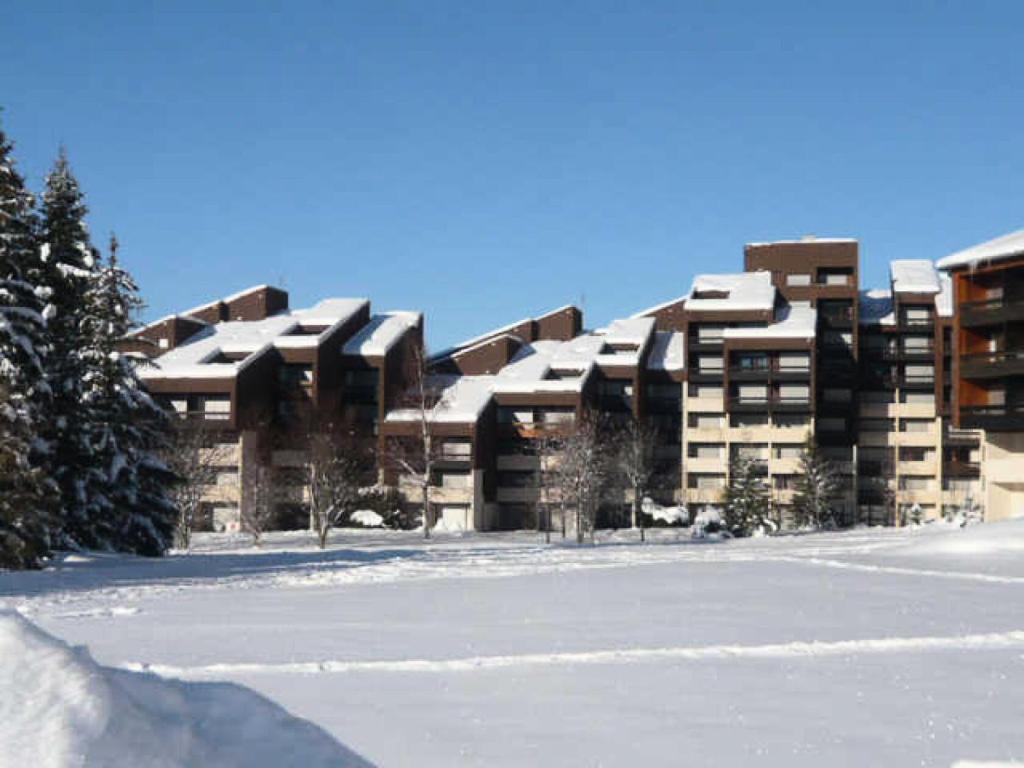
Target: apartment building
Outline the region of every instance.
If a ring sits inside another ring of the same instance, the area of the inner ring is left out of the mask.
[[[326,413],[366,441],[371,452],[384,414],[408,388],[408,363],[412,350],[422,344],[422,317],[414,312],[371,313],[370,302],[364,299],[325,299],[309,309],[289,309],[287,292],[268,286],[258,286],[149,324],[126,337],[121,350],[150,359],[138,372],[149,392],[172,413],[203,428],[219,465],[215,486],[205,495],[205,525],[229,529],[238,527],[241,509],[252,502],[251,470],[264,466],[273,474],[280,525],[303,524],[305,518],[302,474],[306,453],[306,427],[314,413]]]
[[[568,305],[509,324],[444,350],[424,361],[425,410],[416,396],[423,354],[423,318],[415,312],[372,313],[366,299],[328,299],[308,309],[290,309],[286,292],[263,285],[152,323],[125,340],[124,349],[153,360],[141,373],[149,390],[178,415],[208,424],[229,457],[208,497],[211,525],[231,527],[249,502],[245,467],[269,466],[277,479],[282,524],[302,525],[306,507],[300,484],[306,437],[296,426],[312,411],[351,425],[373,448],[377,481],[398,488],[411,515],[420,511],[420,485],[395,456],[422,443],[424,424],[431,437],[431,517],[448,529],[501,530],[559,524],[546,475],[556,464],[547,438],[572,430],[590,412],[609,422],[640,418],[657,426],[656,471],[648,496],[660,506],[685,505],[691,515],[721,503],[733,459],[743,456],[760,464],[776,516],[789,521],[802,448],[811,436],[842,477],[834,508],[841,521],[893,524],[981,508],[990,518],[1024,513],[1024,488],[1020,480],[1024,432],[1024,303],[1024,234],[1017,233],[939,261],[895,260],[885,289],[860,290],[858,241],[813,238],[746,245],[742,272],[697,276],[683,295],[589,331],[579,308]],[[630,489],[610,488],[599,513],[600,526],[625,526],[633,501]]]
[[[952,401],[952,423],[957,428],[982,430],[981,472],[985,513],[989,519],[1024,516],[1024,229],[939,259],[937,266],[951,275],[953,285],[952,298],[953,307],[951,365]]]

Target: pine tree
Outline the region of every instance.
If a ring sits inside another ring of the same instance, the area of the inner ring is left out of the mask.
[[[118,353],[117,343],[133,326],[133,317],[142,305],[134,281],[117,263],[117,241],[112,237],[109,263],[99,266],[85,297],[83,328],[88,340],[83,356],[87,367],[84,396],[90,426],[89,445],[101,474],[90,477],[87,543],[91,546],[153,556],[161,554],[171,544],[177,515],[170,494],[175,477],[159,457],[168,444],[170,429],[169,417],[143,390],[136,373],[137,359]]]
[[[773,531],[776,525],[770,518],[770,503],[763,465],[758,461],[738,455],[731,464],[729,482],[726,488],[724,501],[726,525],[732,532],[746,535],[758,531]]]
[[[52,472],[61,489],[65,544],[95,544],[92,534],[92,513],[97,512],[97,500],[89,497],[102,482],[89,447],[91,427],[87,420],[91,410],[83,407],[87,367],[84,353],[89,341],[82,327],[82,313],[88,291],[96,276],[98,254],[92,246],[85,222],[87,211],[81,191],[62,147],[52,172],[47,176],[42,208],[42,249],[49,285],[54,289],[51,301],[53,312],[48,324],[50,350],[47,374],[53,394],[47,433],[53,443]]]
[[[34,201],[14,167],[11,144],[0,128],[0,567],[29,567],[37,565],[49,548],[56,492],[44,469],[49,453],[48,445],[38,437],[51,394],[45,377],[46,354],[45,318],[51,314],[47,302],[50,293],[43,281],[43,270],[36,238],[37,221],[33,211]]]
[[[812,437],[808,437],[799,459],[799,473],[793,507],[796,525],[817,527],[828,521],[831,516],[831,504],[838,490],[838,478],[830,463],[820,455]]]

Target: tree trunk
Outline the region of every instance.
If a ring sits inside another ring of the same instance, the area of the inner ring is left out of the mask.
[[[632,521],[634,529],[639,528],[641,542],[645,542],[645,529],[644,529],[641,506],[640,489],[639,485],[634,485],[633,514],[633,519]]]
[[[424,539],[430,539],[431,535],[430,531],[431,525],[431,519],[429,499],[429,486],[425,483],[422,489],[423,519],[424,529]]]

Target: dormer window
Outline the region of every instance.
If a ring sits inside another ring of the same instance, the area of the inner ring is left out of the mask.
[[[729,299],[729,292],[721,290],[699,290],[701,291],[696,291],[692,294],[692,298],[697,299]]]

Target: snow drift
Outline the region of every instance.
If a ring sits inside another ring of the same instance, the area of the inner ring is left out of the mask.
[[[271,701],[242,686],[226,683],[187,683],[99,666],[84,648],[73,648],[40,630],[15,612],[0,612],[0,766],[64,767],[81,766],[170,768],[180,766],[365,766],[370,765],[311,723],[295,717]]]
[[[1016,519],[969,526],[962,529],[958,527],[933,524],[935,530],[921,530],[926,534],[892,550],[902,555],[921,556],[951,556],[990,557],[1003,554],[1013,554],[1024,553],[1024,519]]]

